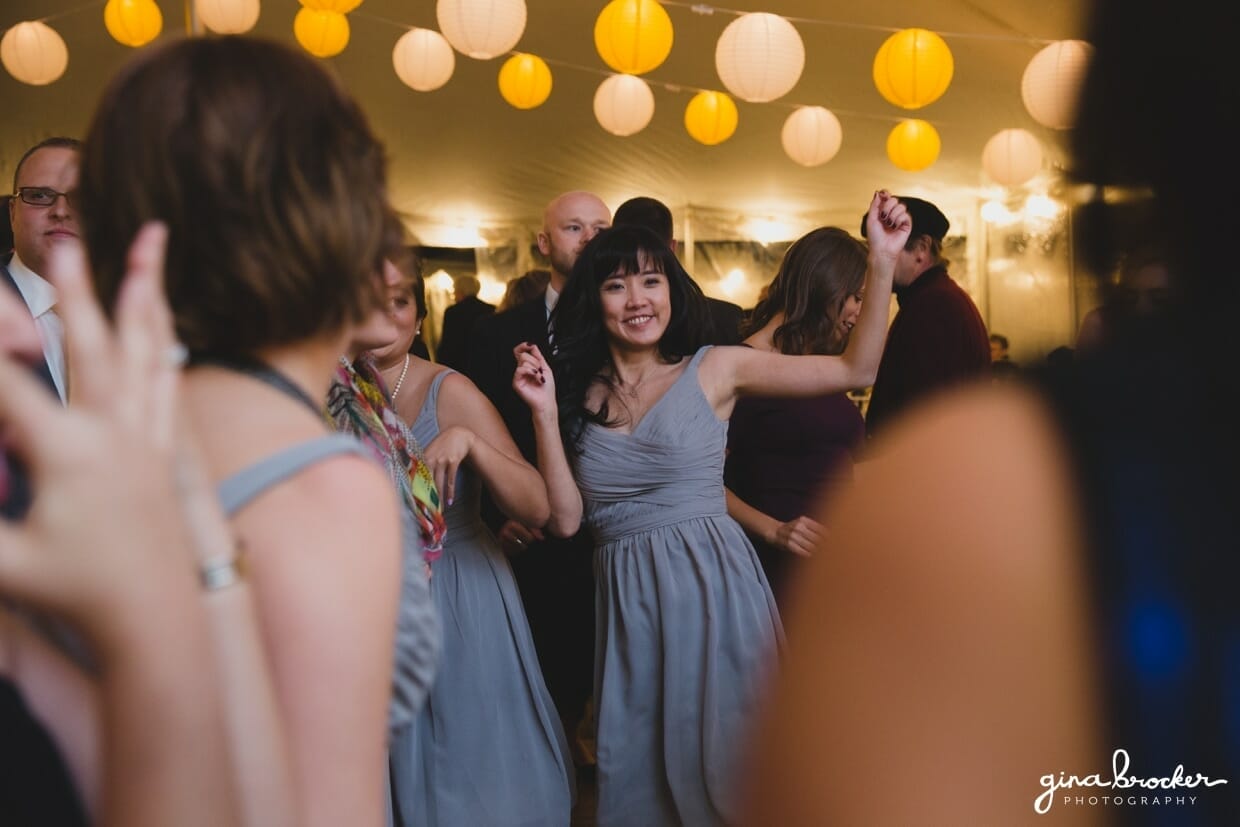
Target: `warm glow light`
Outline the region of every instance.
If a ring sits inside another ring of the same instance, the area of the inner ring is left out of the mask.
[[[746,275],[742,269],[738,268],[733,268],[720,280],[718,284],[721,291],[730,298],[733,297],[744,288],[746,281]]]
[[[1076,109],[1081,83],[1093,52],[1092,44],[1079,40],[1066,40],[1052,43],[1038,52],[1027,66],[1022,77],[1021,88],[1022,100],[1031,117],[1041,125],[1056,129],[1068,129],[1075,121]]]
[[[800,79],[805,63],[804,45],[795,27],[786,19],[770,13],[759,12],[741,15],[727,26],[717,42],[715,57],[716,68],[723,85],[738,98],[752,102],[769,102],[787,94]]]
[[[480,284],[480,288],[477,295],[480,300],[491,304],[498,305],[502,300],[506,291],[506,284],[496,279],[491,273],[481,273],[476,274]]]
[[[45,23],[38,21],[28,21],[15,24],[5,32],[0,42],[0,59],[8,72],[18,81],[32,85],[45,85],[60,78],[67,68],[68,58],[67,46],[59,34]]]
[[[347,18],[339,12],[313,10],[308,8],[301,8],[294,19],[294,33],[297,40],[305,50],[317,57],[326,58],[339,54],[347,46],[350,35],[350,28]]]
[[[942,96],[950,84],[955,69],[951,51],[940,36],[926,29],[910,28],[895,33],[884,42],[876,54],[873,66],[873,80],[880,94],[892,104],[907,109],[915,109],[928,105]]]
[[[795,237],[795,232],[787,223],[773,219],[752,219],[744,224],[743,231],[745,235],[763,244],[767,244],[791,239]]]
[[[989,223],[1002,226],[1013,223],[1019,219],[1019,215],[1008,209],[1002,202],[995,200],[989,200],[983,204],[980,210],[981,215],[984,220]]]
[[[673,30],[671,20],[666,11],[656,0],[611,0],[597,16],[594,31],[594,39],[597,51],[605,63],[617,72],[635,75],[646,73],[661,65],[670,53],[673,42]]]
[[[526,27],[527,11],[524,0],[438,0],[436,13],[441,33],[455,49],[474,59],[487,60],[509,52],[520,40]]]
[[[646,127],[652,118],[655,106],[654,96],[648,84],[640,78],[632,75],[621,74],[608,77],[599,86],[595,94],[593,106],[596,119],[605,130],[615,135],[623,137],[637,133]]]
[[[1040,143],[1033,134],[1023,129],[1004,129],[992,136],[984,147],[982,155],[982,166],[991,179],[1006,187],[1017,187],[1031,179],[1041,168],[1043,157]]]
[[[447,271],[440,269],[435,272],[426,280],[429,287],[433,289],[450,293],[454,290],[454,281],[451,275]]]
[[[421,28],[413,28],[400,37],[394,47],[392,57],[394,70],[402,83],[417,91],[432,91],[445,85],[451,77],[455,68],[455,51],[439,32]]]
[[[157,37],[162,29],[162,14],[154,0],[108,0],[104,10],[104,20],[106,29],[115,40],[126,46],[137,47],[144,45]]]
[[[735,104],[727,94],[715,91],[703,91],[695,95],[686,107],[684,120],[687,131],[695,140],[707,145],[716,145],[728,139],[735,132],[738,122],[738,112]]]
[[[248,31],[256,25],[260,14],[260,0],[196,0],[195,6],[198,17],[205,27],[218,34],[240,34]]]
[[[361,5],[363,0],[299,0],[304,7],[314,10],[327,11],[346,14],[354,10]]]
[[[498,76],[498,84],[502,96],[513,107],[524,110],[535,108],[546,101],[552,90],[552,76],[549,68],[542,58],[530,54],[518,53],[509,58],[502,66]]]
[[[1061,204],[1045,195],[1033,194],[1026,199],[1024,210],[1028,217],[1042,219],[1053,219],[1061,213]]]
[[[808,167],[818,166],[832,159],[838,152],[842,143],[842,130],[838,119],[831,111],[819,106],[805,106],[797,109],[786,120],[781,132],[781,141],[786,154],[795,162]]]
[[[906,171],[915,172],[924,169],[934,163],[941,149],[941,141],[934,127],[924,120],[916,119],[909,119],[901,122],[889,133],[887,144],[887,153],[889,158],[896,167]]]

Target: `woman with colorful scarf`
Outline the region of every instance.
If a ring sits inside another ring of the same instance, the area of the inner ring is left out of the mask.
[[[389,709],[389,744],[394,743],[399,733],[411,728],[430,688],[438,665],[441,640],[439,620],[429,593],[430,563],[440,555],[447,528],[438,491],[418,445],[410,431],[388,403],[384,387],[371,359],[363,355],[366,349],[384,344],[397,334],[388,309],[390,299],[355,331],[349,355],[342,356],[327,397],[327,413],[338,431],[356,436],[385,468],[391,478],[401,505],[403,556],[392,694]],[[404,280],[394,268],[385,268],[384,279],[389,292],[399,289]],[[387,823],[392,824],[391,791],[389,787]]]
[[[412,282],[394,294],[390,313],[400,332],[371,353],[391,389],[392,405],[420,442],[444,502],[449,534],[429,585],[443,630],[443,653],[429,697],[414,726],[400,733],[391,745],[391,770],[397,824],[424,827],[536,825],[540,827],[568,827],[574,792],[573,766],[560,720],[544,682],[525,613],[508,558],[481,517],[481,499],[484,489],[504,513],[529,525],[543,525],[550,511],[542,476],[521,455],[493,405],[465,376],[408,352],[426,308],[416,262],[412,257],[393,262],[388,270],[402,270]]]

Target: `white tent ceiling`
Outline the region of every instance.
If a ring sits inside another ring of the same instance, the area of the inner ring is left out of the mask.
[[[558,192],[576,188],[595,191],[613,208],[630,195],[653,195],[674,207],[680,235],[689,221],[697,238],[742,237],[747,219],[775,219],[801,226],[834,222],[854,231],[873,190],[882,187],[935,199],[954,217],[972,214],[980,197],[997,192],[981,171],[982,146],[1001,128],[1024,126],[1040,138],[1048,158],[1038,182],[1044,185],[1063,158],[1061,134],[1034,123],[1020,101],[1020,78],[1031,57],[1049,41],[1081,36],[1083,0],[892,0],[878,4],[817,0],[746,0],[745,7],[700,14],[687,3],[666,3],[676,38],[668,61],[648,74],[656,98],[655,118],[645,130],[628,138],[615,137],[598,126],[592,111],[593,92],[609,71],[593,47],[593,26],[605,0],[527,0],[529,22],[516,49],[537,54],[550,62],[555,84],[549,101],[534,110],[516,110],[501,99],[495,79],[503,59],[480,61],[457,54],[455,74],[442,89],[420,94],[399,83],[390,57],[394,42],[410,25],[437,29],[434,0],[366,0],[351,16],[352,39],[343,54],[325,61],[356,94],[390,151],[395,200],[421,243],[446,244],[458,229],[497,239],[517,238],[538,223],[543,205]],[[46,87],[26,86],[0,71],[3,118],[0,134],[0,173],[7,181],[24,147],[49,134],[81,134],[103,84],[133,51],[113,41],[103,28],[102,0],[2,0],[0,30],[26,19],[46,19],[65,39],[71,57],[66,75]],[[715,42],[738,12],[767,11],[793,19],[806,46],[806,68],[790,94],[772,103],[738,103],[740,122],[734,137],[712,148],[693,141],[683,127],[683,110],[695,90],[722,88],[714,66]],[[891,32],[914,25],[941,33],[954,54],[955,75],[946,95],[923,109],[907,112],[884,101],[870,80],[874,53]],[[800,167],[783,153],[780,129],[796,105],[823,105],[839,116],[844,142],[836,158],[816,168]],[[885,156],[886,133],[903,117],[922,117],[936,126],[943,152],[932,166],[918,173],[900,172]],[[297,0],[264,0],[256,33],[291,42]],[[159,0],[165,19],[164,37],[183,35],[190,28],[185,0]]]

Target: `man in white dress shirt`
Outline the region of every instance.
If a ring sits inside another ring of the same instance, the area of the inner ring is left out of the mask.
[[[46,278],[52,250],[61,244],[80,245],[79,230],[74,204],[78,179],[80,143],[73,138],[55,137],[44,140],[27,150],[19,162],[14,174],[13,193],[8,205],[14,240],[13,254],[9,261],[0,263],[0,282],[7,282],[19,292],[35,320],[43,345],[46,375],[63,402],[68,396],[68,381],[63,344],[63,325],[54,310],[56,299],[55,290]]]

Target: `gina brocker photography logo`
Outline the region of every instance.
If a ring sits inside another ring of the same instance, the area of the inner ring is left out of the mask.
[[[1099,773],[1082,776],[1063,773],[1043,775],[1040,780],[1042,791],[1035,800],[1034,807],[1037,813],[1046,815],[1057,802],[1064,806],[1165,807],[1194,806],[1205,788],[1228,784],[1226,779],[1215,779],[1198,772],[1187,772],[1183,765],[1177,765],[1168,777],[1130,775],[1130,759],[1126,749],[1115,749],[1112,758],[1112,770],[1109,776]]]

